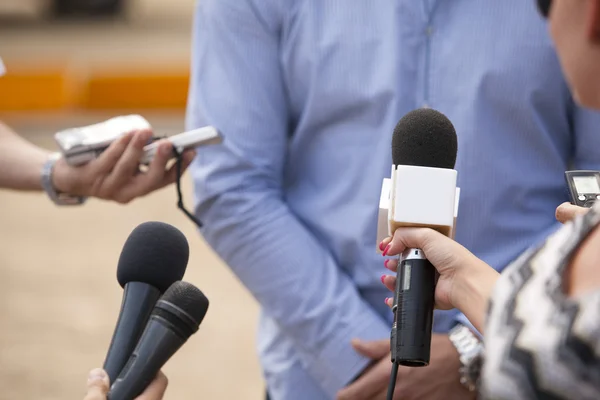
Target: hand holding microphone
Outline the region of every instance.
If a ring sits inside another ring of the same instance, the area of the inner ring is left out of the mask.
[[[382,249],[387,249],[386,255],[393,256],[402,254],[406,249],[415,248],[421,249],[428,260],[440,275],[435,288],[435,307],[444,310],[456,308],[463,312],[478,330],[482,332],[487,299],[499,274],[490,266],[478,258],[461,245],[453,240],[430,228],[399,228],[394,232],[394,236],[385,239],[380,245]],[[397,276],[385,276],[382,281],[390,291],[395,292],[397,283]],[[399,263],[398,258],[386,260],[385,267],[393,272],[397,272]],[[393,297],[385,299],[390,309],[393,305]]]
[[[432,341],[432,326],[434,305],[446,309],[458,307],[477,328],[481,329],[487,302],[498,273],[451,239],[454,234],[458,191],[456,186],[457,174],[454,168],[457,152],[457,139],[453,124],[442,114],[432,109],[419,109],[409,113],[400,120],[395,128],[392,143],[393,166],[388,211],[388,232],[394,238],[382,241],[380,248],[384,256],[400,255],[399,260],[386,260],[386,267],[398,271],[397,278],[383,277],[384,284],[394,292],[394,298],[385,300],[395,314],[390,340],[392,367],[387,396],[388,400],[393,399],[399,366],[414,367],[429,366]],[[438,338],[445,341],[451,347],[448,337]]]
[[[454,169],[457,153],[457,136],[453,125],[443,114],[431,109],[417,109],[406,114],[395,127],[392,139],[392,154],[393,166],[391,180],[392,184],[388,212],[388,230],[390,234],[403,227],[428,227],[437,231],[446,236],[451,236],[454,227],[457,173]],[[421,367],[429,365],[432,331],[436,271],[424,254],[423,249],[418,247],[406,247],[399,265],[399,275],[393,301],[394,321],[391,334],[391,356],[393,364],[413,367]]]
[[[87,384],[87,392],[85,398],[82,400],[108,400],[108,395],[110,384],[108,376],[104,370],[100,369],[94,369],[89,373]],[[167,378],[161,371],[158,374],[146,389],[137,397],[133,400],[162,400],[168,384]]]
[[[457,189],[456,185],[457,173],[453,170],[457,153],[457,140],[454,128],[448,119],[439,112],[429,109],[419,109],[409,113],[400,120],[394,129],[391,148],[393,164],[391,178],[384,180],[381,196],[378,235],[382,239],[398,230],[408,227],[429,227],[438,232],[440,236],[452,236],[455,222]],[[420,398],[438,395],[446,388],[428,382],[431,372],[418,373],[422,368],[399,368],[400,364],[407,367],[426,366],[430,364],[430,349],[432,345],[432,326],[436,272],[421,247],[405,247],[401,250],[406,250],[400,268],[401,284],[394,288],[395,293],[393,302],[394,320],[390,339],[368,342],[358,341],[352,344],[359,353],[378,362],[366,371],[353,383],[338,393],[338,399],[350,400],[384,398],[387,391],[389,400],[395,389],[396,376],[400,370],[400,390],[407,399]],[[427,371],[444,372],[448,350],[453,348],[447,337],[438,337],[433,342],[438,353],[434,355],[435,361]],[[388,256],[390,248],[381,247],[383,254]],[[391,388],[386,388],[388,381]]]

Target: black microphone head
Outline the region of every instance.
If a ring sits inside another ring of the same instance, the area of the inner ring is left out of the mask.
[[[188,316],[196,327],[200,325],[207,312],[209,305],[209,301],[202,291],[188,282],[180,281],[172,284],[160,299],[162,301],[170,303],[178,308]]]
[[[409,165],[440,168],[453,169],[455,165],[457,154],[457,138],[454,126],[445,115],[435,110],[422,108],[411,111],[401,118],[394,130],[392,140],[392,159],[394,165]]]
[[[161,293],[165,292],[173,283],[182,279],[187,266],[189,255],[189,245],[184,235],[177,228],[165,223],[155,221],[142,223],[134,229],[126,240],[119,259],[117,271],[117,277],[119,284],[123,287],[130,282],[143,282],[159,289]]]

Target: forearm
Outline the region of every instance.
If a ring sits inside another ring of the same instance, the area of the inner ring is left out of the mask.
[[[48,159],[49,152],[32,144],[21,137],[0,121],[0,188],[5,188],[19,190],[41,190],[41,173],[44,162]]]
[[[275,320],[282,331],[296,343],[296,353],[300,356],[307,371],[331,397],[364,369],[370,360],[355,352],[351,345],[353,337],[368,340],[380,339],[389,335],[389,326],[361,297],[353,282],[337,266],[331,254],[289,211],[278,195],[271,193],[251,193],[246,190],[229,192],[218,196],[218,200],[201,202],[199,216],[205,224],[203,231],[206,239],[227,263],[260,303],[265,313]]]
[[[290,100],[281,66],[281,35],[285,6],[275,1],[204,0],[198,3],[194,33],[195,52],[192,63],[188,123],[189,129],[209,124],[224,132],[225,142],[197,155],[192,172],[196,183],[197,215],[204,223],[203,233],[206,239],[261,304],[264,312],[276,322],[277,329],[294,343],[294,352],[307,372],[331,398],[365,368],[370,360],[357,354],[351,346],[352,338],[377,339],[389,336],[389,325],[362,298],[353,281],[339,268],[332,254],[292,213],[283,199],[282,187],[293,182],[283,182],[289,149],[291,113]]]
[[[458,284],[455,290],[455,307],[462,312],[471,323],[476,330],[483,334],[484,328],[485,317],[490,299],[496,282],[499,277],[499,273],[482,261],[473,256],[471,260],[473,267],[456,277]]]

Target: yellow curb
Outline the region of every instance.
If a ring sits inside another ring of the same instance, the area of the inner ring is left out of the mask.
[[[47,110],[55,110],[67,108],[70,104],[69,87],[67,75],[65,67],[55,66],[50,66],[43,68],[35,67],[28,65],[20,66],[16,66],[6,63],[7,70],[7,74],[0,78],[0,111]]]
[[[189,74],[185,70],[181,72],[152,73],[144,72],[123,74],[117,73],[108,74],[92,73],[88,80],[81,96],[79,105],[83,108],[95,110],[104,109],[135,109],[139,108],[164,109],[184,109],[186,105],[189,80]]]
[[[0,111],[28,111],[74,109],[104,110],[125,109],[184,109],[186,105],[189,80],[188,67],[170,68],[159,71],[137,70],[129,66],[122,69],[84,71],[56,65],[16,65],[5,60],[8,74],[0,78]]]

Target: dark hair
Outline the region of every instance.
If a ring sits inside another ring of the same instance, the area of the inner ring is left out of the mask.
[[[537,0],[537,6],[540,13],[541,13],[543,17],[547,19],[549,16],[550,11],[552,4],[552,0]]]

